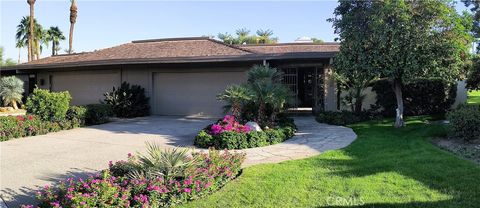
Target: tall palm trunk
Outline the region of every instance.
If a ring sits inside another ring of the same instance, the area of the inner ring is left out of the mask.
[[[77,9],[76,0],[71,0],[70,15],[70,24],[69,41],[69,49],[68,51],[70,55],[73,51],[72,47],[73,43],[73,36],[74,26],[76,22],[77,14]]]
[[[55,50],[56,44],[55,46],[55,41],[52,41],[52,56],[56,55],[55,54]]]
[[[28,48],[28,61],[32,61],[33,59],[33,48],[34,30],[34,8],[35,0],[27,0],[28,5],[29,3],[30,9],[30,14],[29,29]]]
[[[21,48],[19,48],[18,59],[18,64],[20,64],[21,58]]]

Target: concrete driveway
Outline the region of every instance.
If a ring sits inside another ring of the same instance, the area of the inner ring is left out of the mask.
[[[0,170],[1,179],[0,181],[1,195],[9,207],[17,207],[22,204],[31,204],[35,202],[34,193],[42,186],[48,184],[54,184],[69,177],[83,177],[87,175],[107,168],[109,161],[125,160],[128,153],[133,153],[145,151],[145,142],[154,142],[166,148],[174,146],[192,146],[194,138],[198,131],[215,120],[205,119],[193,119],[174,117],[153,117],[148,117],[109,123],[85,128],[81,128],[38,136],[12,140],[0,143],[0,155],[1,159]],[[343,148],[348,145],[356,139],[356,135],[350,128],[316,123],[313,117],[296,117],[295,122],[298,128],[296,136],[280,144],[242,150],[247,155],[244,167],[257,164],[268,163],[275,163],[314,156],[326,151]]]
[[[107,168],[109,161],[125,160],[128,153],[145,150],[145,141],[154,142],[166,147],[173,146],[193,146],[193,139],[198,130],[213,122],[212,120],[204,119],[191,119],[175,117],[157,117],[153,116],[120,121],[107,124],[52,133],[45,135],[16,139],[0,143],[0,179],[1,196],[9,207],[17,207],[21,204],[34,202],[34,192],[44,185],[55,183],[68,177],[76,177]]]

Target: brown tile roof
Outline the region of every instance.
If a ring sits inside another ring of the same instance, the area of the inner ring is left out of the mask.
[[[337,43],[323,43],[319,44],[309,43],[286,43],[282,44],[260,45],[243,45],[239,47],[258,53],[268,54],[289,53],[293,53],[316,52],[338,52],[340,45]]]
[[[299,57],[299,53],[310,53],[310,57],[313,52],[326,52],[325,56],[332,56],[330,52],[337,52],[339,48],[339,44],[310,44],[300,43],[284,44],[262,45],[228,45],[216,40],[205,37],[194,37],[190,38],[176,38],[132,41],[132,42],[109,48],[89,52],[66,55],[60,55],[48,57],[11,67],[18,69],[55,67],[80,66],[114,64],[141,63],[171,63],[197,61],[228,60],[260,60],[263,58],[278,58],[283,55],[288,53],[295,54],[295,57]]]

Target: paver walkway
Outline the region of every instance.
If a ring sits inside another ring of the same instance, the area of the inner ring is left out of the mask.
[[[0,194],[9,207],[17,207],[21,204],[34,203],[34,192],[46,184],[52,184],[69,177],[83,177],[91,173],[107,168],[108,162],[125,159],[127,154],[145,150],[145,142],[154,142],[166,148],[176,146],[192,146],[194,137],[198,131],[214,121],[213,120],[172,117],[157,117],[153,116],[143,118],[109,123],[107,124],[52,133],[45,135],[17,139],[4,142],[0,142]],[[356,137],[355,133],[349,128],[319,124],[311,117],[299,117],[294,119],[299,129],[299,131],[295,137],[283,143],[266,147],[243,150],[248,154],[244,166],[262,163],[270,163],[313,156],[325,151],[344,147],[351,143]]]

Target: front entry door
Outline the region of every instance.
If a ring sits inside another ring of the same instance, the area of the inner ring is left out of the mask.
[[[298,96],[299,102],[298,107],[312,108],[314,106],[315,96],[314,92],[315,86],[315,68],[313,67],[306,67],[304,68],[298,68],[298,75],[299,79],[298,86]]]

